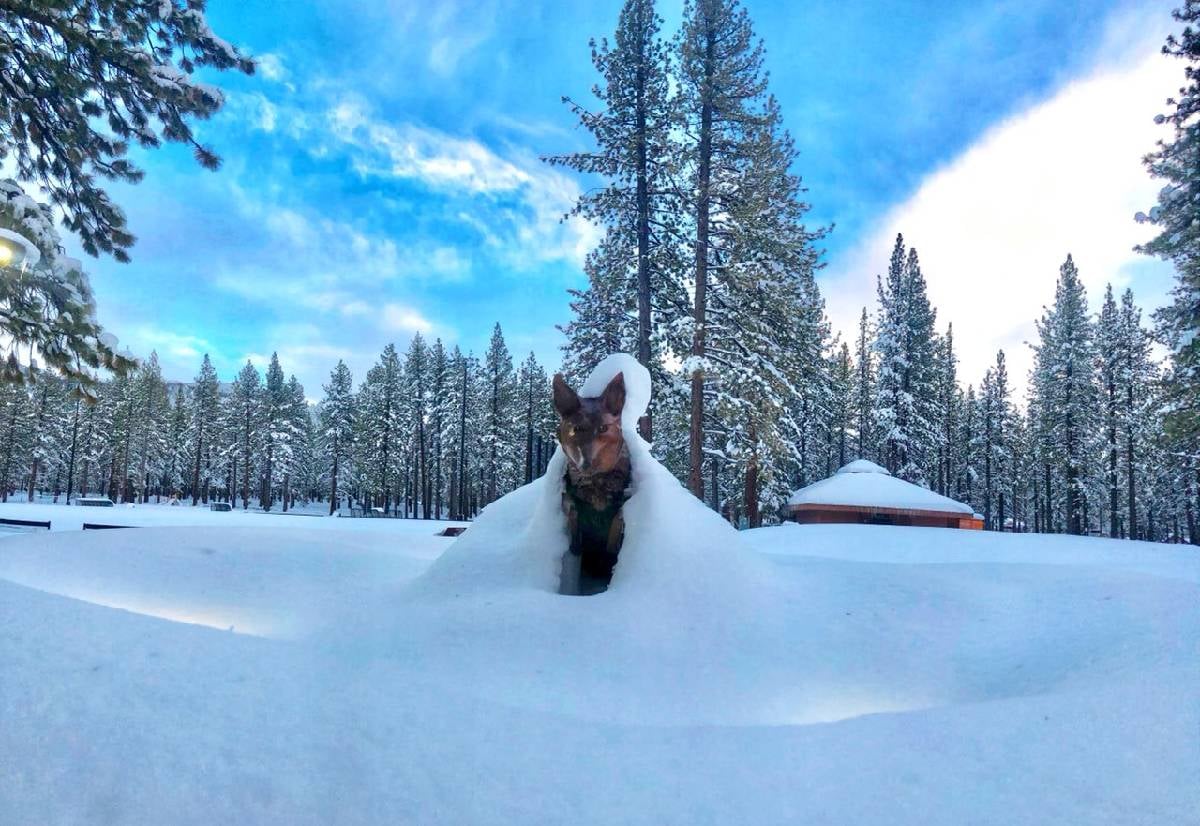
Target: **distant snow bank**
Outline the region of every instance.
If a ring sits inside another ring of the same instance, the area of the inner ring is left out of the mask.
[[[0,518],[51,521],[53,531],[79,531],[84,523],[144,527],[166,527],[186,525],[199,527],[300,528],[309,530],[363,531],[389,533],[408,529],[397,526],[412,524],[417,532],[436,532],[452,525],[465,525],[470,523],[446,521],[331,517],[308,509],[289,513],[236,509],[226,512],[211,511],[207,505],[192,506],[187,504],[173,506],[163,503],[118,504],[111,507],[96,507],[38,502],[0,502]]]
[[[755,573],[721,589],[719,568],[671,577],[655,569],[595,597],[563,597],[521,579],[485,580],[509,568],[480,548],[475,569],[459,559],[436,585],[424,577],[431,559],[461,557],[477,525],[455,543],[429,535],[430,523],[393,521],[366,531],[308,528],[373,522],[294,518],[286,529],[188,527],[27,535],[0,539],[0,808],[8,822],[213,823],[817,823],[890,824],[1198,823],[1200,783],[1200,556],[1191,549],[1094,539],[843,525],[779,527],[735,534]],[[524,514],[539,494],[528,489],[489,515],[485,537],[502,540],[508,513]],[[661,557],[674,563],[689,550],[667,548]]]

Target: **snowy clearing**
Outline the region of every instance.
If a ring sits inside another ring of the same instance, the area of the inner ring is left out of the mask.
[[[742,534],[772,584],[759,602],[735,611],[665,589],[614,589],[593,598],[565,597],[512,584],[454,592],[420,576],[452,541],[429,536],[430,522],[282,518],[287,528],[168,528],[17,536],[0,540],[0,805],[12,823],[603,823],[1199,823],[1200,799],[1200,557],[1190,548],[1091,539],[865,526],[784,526]]]
[[[79,531],[84,523],[142,527],[171,526],[274,528],[313,530],[362,531],[388,533],[435,533],[451,525],[465,525],[469,523],[431,520],[410,520],[386,518],[350,518],[330,517],[307,509],[288,513],[236,509],[225,512],[213,512],[207,506],[169,505],[164,503],[120,504],[110,507],[89,507],[63,504],[10,502],[0,504],[0,518],[51,522],[53,531]]]

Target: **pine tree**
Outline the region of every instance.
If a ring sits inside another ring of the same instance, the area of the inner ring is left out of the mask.
[[[988,370],[982,383],[978,402],[983,474],[982,502],[985,528],[992,530],[1003,530],[1005,525],[1005,497],[1011,477],[1011,449],[1008,438],[1012,415],[1005,357],[1002,350],[997,353],[996,364]]]
[[[480,447],[485,457],[483,502],[488,504],[515,486],[517,453],[513,441],[515,414],[515,391],[512,361],[498,322],[494,328],[490,344],[484,360],[480,376],[487,412]]]
[[[258,444],[264,424],[262,418],[263,404],[261,379],[258,370],[248,360],[233,384],[229,407],[232,443],[231,453],[233,464],[231,487],[236,484],[236,471],[241,470],[241,482],[240,489],[243,509],[249,509],[250,481],[257,456]]]
[[[1121,535],[1120,518],[1120,472],[1118,438],[1124,406],[1119,393],[1120,374],[1122,367],[1120,316],[1110,283],[1106,288],[1104,300],[1099,317],[1096,332],[1097,369],[1101,398],[1101,415],[1104,439],[1105,482],[1109,515],[1108,534],[1115,539]]]
[[[673,115],[669,76],[669,53],[659,35],[661,21],[656,13],[653,0],[626,0],[621,12],[613,43],[590,41],[593,64],[604,80],[593,89],[604,108],[594,113],[579,104],[564,98],[596,141],[597,151],[554,157],[549,161],[606,178],[607,186],[583,195],[575,211],[605,226],[608,234],[599,256],[593,256],[593,275],[602,269],[606,278],[594,278],[590,290],[598,285],[610,307],[635,307],[633,337],[638,361],[651,370],[654,363],[653,340],[654,317],[656,296],[665,297],[668,283],[679,279],[673,260],[674,186],[671,176]],[[577,293],[581,308],[601,297]],[[650,421],[639,423],[643,437],[650,441]],[[591,352],[601,357],[619,348]]]
[[[692,321],[693,333],[691,353],[684,366],[691,378],[691,397],[688,488],[698,497],[703,498],[703,477],[708,295],[711,278],[721,276],[723,240],[730,208],[744,193],[737,180],[751,155],[746,140],[761,123],[766,81],[762,68],[762,48],[753,35],[748,15],[731,0],[690,0],[684,6],[684,25],[680,40],[680,117],[688,141],[682,152],[687,161],[681,164],[690,180],[687,188],[692,194],[689,205],[693,226]]]
[[[1149,538],[1149,527],[1143,532],[1139,517],[1139,492],[1142,488],[1141,479],[1150,475],[1153,462],[1154,443],[1160,438],[1162,424],[1161,375],[1151,358],[1152,339],[1141,323],[1141,310],[1135,305],[1132,291],[1128,289],[1122,295],[1119,318],[1121,334],[1120,351],[1124,361],[1120,373],[1124,406],[1122,417],[1126,491],[1127,531],[1129,538]]]
[[[1141,250],[1173,262],[1178,279],[1172,293],[1172,303],[1156,313],[1160,336],[1171,350],[1172,378],[1166,385],[1168,426],[1192,440],[1200,436],[1200,333],[1200,222],[1196,221],[1197,203],[1200,199],[1200,125],[1195,117],[1200,110],[1200,28],[1200,0],[1186,0],[1173,13],[1174,20],[1185,25],[1181,33],[1168,36],[1163,53],[1184,60],[1185,85],[1166,102],[1170,110],[1157,116],[1156,122],[1169,124],[1174,129],[1171,141],[1159,141],[1155,149],[1143,159],[1151,175],[1166,182],[1158,195],[1158,204],[1146,214],[1138,213],[1137,220],[1153,223],[1160,233]]]
[[[339,500],[339,484],[348,472],[345,463],[353,451],[355,430],[356,408],[351,371],[340,359],[331,373],[329,383],[324,386],[325,397],[320,412],[324,450],[330,464],[329,480],[330,514],[337,512]]]
[[[856,372],[847,342],[843,342],[829,365],[831,380],[831,398],[829,422],[830,444],[830,459],[825,467],[827,476],[850,461],[851,442],[855,427],[853,405]]]
[[[171,497],[182,496],[186,486],[186,470],[192,447],[188,441],[190,417],[190,407],[189,400],[184,388],[180,386],[176,391],[170,414],[170,424],[168,430],[168,460],[164,469],[160,485]]]
[[[10,383],[0,382],[0,501],[6,501],[16,487],[19,468],[25,464],[25,454],[30,433],[30,399],[26,387]]]
[[[137,472],[134,482],[135,500],[148,501],[153,480],[159,477],[166,458],[168,446],[163,428],[166,424],[169,401],[156,352],[152,352],[150,358],[140,365],[134,375],[131,389],[133,396],[133,406],[131,410],[131,461]]]
[[[190,423],[190,440],[193,452],[191,458],[192,504],[196,505],[201,499],[207,502],[213,464],[212,457],[215,425],[219,406],[219,379],[208,355],[205,353],[199,373],[194,380],[191,398]]]
[[[133,367],[133,359],[116,351],[116,339],[104,331],[97,321],[91,283],[80,262],[63,254],[62,241],[54,226],[51,208],[33,201],[11,179],[0,182],[0,228],[26,239],[31,248],[25,251],[6,239],[0,245],[0,382],[34,382],[42,371],[38,359],[50,369],[50,374],[67,380],[73,393],[94,402],[98,368],[124,373]],[[2,131],[6,96],[0,94],[0,158],[4,157],[6,145]],[[4,12],[0,10],[0,31]]]
[[[855,453],[857,458],[872,459],[877,455],[874,446],[874,436],[876,429],[874,414],[875,394],[874,348],[868,313],[864,306],[861,314],[855,347],[854,360],[857,368],[853,402],[856,427]]]
[[[396,495],[396,466],[399,462],[397,456],[403,443],[401,400],[402,365],[394,345],[388,344],[383,350],[379,362],[368,371],[365,381],[359,391],[359,432],[357,440],[362,455],[360,461],[371,496],[369,504],[382,507],[385,513],[391,513],[393,503],[400,498]]]
[[[562,371],[573,387],[584,381],[594,365],[611,353],[626,352],[636,346],[631,320],[633,309],[628,289],[629,251],[618,234],[610,234],[587,256],[584,268],[589,283],[585,290],[569,289],[571,320],[558,328],[564,335]]]
[[[957,473],[955,442],[961,403],[957,377],[957,357],[954,350],[953,329],[951,324],[939,343],[936,356],[936,399],[940,421],[936,431],[937,459],[937,471],[934,476],[937,493],[949,496]]]
[[[421,335],[417,333],[410,344],[405,363],[405,400],[408,405],[408,418],[412,422],[415,459],[414,489],[420,494],[416,497],[420,502],[422,517],[426,519],[432,518],[432,489],[429,478],[428,410],[429,353]]]
[[[1068,532],[1081,535],[1087,527],[1085,520],[1089,440],[1095,428],[1097,409],[1097,390],[1094,378],[1094,331],[1088,314],[1086,295],[1070,255],[1060,269],[1054,306],[1045,312],[1037,327],[1040,340],[1035,347],[1035,365],[1032,391],[1038,400],[1042,447],[1047,489],[1050,485],[1051,465],[1055,465],[1062,479],[1064,520]],[[1048,489],[1045,494],[1048,512],[1053,513],[1054,498]]]
[[[518,402],[522,423],[524,462],[524,483],[529,484],[540,472],[535,454],[536,439],[543,434],[545,417],[544,408],[550,396],[547,389],[550,383],[545,371],[537,361],[535,355],[531,352],[521,365],[517,381],[518,391]]]
[[[78,0],[63,8],[35,0],[10,0],[0,7],[0,28],[7,46],[0,55],[3,92],[0,108],[0,157],[12,155],[20,179],[38,184],[63,212],[65,225],[77,234],[89,255],[103,250],[124,261],[133,239],[126,227],[124,214],[99,184],[104,178],[134,184],[144,175],[127,157],[131,140],[143,147],[156,147],[164,140],[190,144],[203,167],[216,168],[220,159],[195,140],[189,121],[211,117],[223,104],[223,95],[211,86],[192,79],[198,68],[233,69],[252,74],[254,63],[212,32],[205,18],[203,3],[174,0]]]
[[[431,433],[430,444],[432,467],[433,510],[435,519],[443,519],[444,511],[446,478],[444,464],[452,411],[449,405],[452,379],[451,366],[442,341],[438,337],[430,351],[430,415]]]

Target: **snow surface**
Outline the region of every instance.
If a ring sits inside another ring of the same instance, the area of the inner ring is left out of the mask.
[[[860,459],[849,463],[832,476],[795,491],[789,499],[788,505],[814,504],[860,506],[914,510],[931,510],[971,515],[974,511],[970,506],[890,475],[885,469],[874,463]]]
[[[850,525],[786,526],[741,534],[773,581],[773,599],[749,607],[723,628],[710,602],[654,593],[565,597],[531,587],[476,588],[456,598],[418,583],[438,544],[394,521],[394,533],[196,528],[33,534],[0,540],[0,806],[11,823],[776,823],[883,824],[1200,823],[1200,561],[1194,549],[1092,539]]]
[[[320,512],[302,510],[286,513],[236,509],[226,512],[213,512],[207,506],[169,505],[165,503],[119,504],[112,507],[96,507],[43,503],[10,502],[0,504],[0,518],[42,521],[50,521],[52,531],[79,531],[84,523],[140,527],[169,526],[279,528],[313,530],[359,531],[388,533],[412,531],[433,534],[452,526],[464,526],[470,523],[430,520],[406,520],[386,518],[343,518],[326,516],[328,505],[321,506]]]

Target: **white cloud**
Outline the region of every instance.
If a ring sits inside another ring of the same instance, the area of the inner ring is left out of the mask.
[[[993,127],[963,154],[925,179],[915,194],[887,214],[852,250],[832,263],[822,280],[834,327],[851,339],[862,306],[875,309],[875,276],[885,268],[897,232],[917,248],[941,329],[954,322],[962,383],[978,383],[999,348],[1005,349],[1011,374],[1020,388],[1033,359],[1025,342],[1035,339],[1034,322],[1053,298],[1058,269],[1068,253],[1072,253],[1096,310],[1106,281],[1118,288],[1132,286],[1140,303],[1151,305],[1160,298],[1163,270],[1132,250],[1148,237],[1149,229],[1133,222],[1134,213],[1152,203],[1159,184],[1150,179],[1139,161],[1161,134],[1152,119],[1181,80],[1181,65],[1157,54],[1161,38],[1148,36],[1123,50],[1107,65],[1064,87],[1051,98]]]
[[[277,81],[285,81],[290,75],[280,55],[273,53],[263,53],[255,57],[255,61],[258,72],[268,80]]]
[[[429,333],[433,327],[432,323],[422,316],[413,308],[394,303],[388,303],[382,309],[382,315],[383,325],[386,330],[394,332],[416,333],[414,332]]]
[[[484,208],[469,219],[475,227],[484,227],[489,245],[497,245],[509,265],[522,269],[534,262],[565,260],[579,266],[598,240],[599,228],[578,217],[562,220],[577,201],[581,191],[576,180],[533,157],[517,154],[506,158],[476,139],[459,137],[409,123],[392,123],[375,119],[362,104],[347,100],[335,105],[327,117],[333,137],[355,150],[353,166],[363,176],[416,180],[434,190],[472,195]]]

